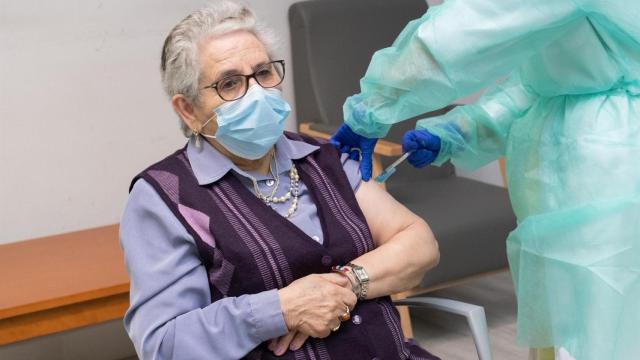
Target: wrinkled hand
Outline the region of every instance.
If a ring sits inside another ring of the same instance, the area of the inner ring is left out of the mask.
[[[275,339],[271,340],[267,348],[272,351],[275,355],[280,356],[284,354],[288,350],[295,351],[301,348],[309,336],[298,331],[292,330],[287,334]]]
[[[345,313],[346,306],[353,309],[357,301],[355,294],[350,289],[349,280],[345,277],[334,277],[329,280],[324,275],[312,274],[297,280],[279,291],[280,301],[285,322],[289,330],[317,338],[323,338],[328,336],[333,328],[337,327],[340,323],[339,317]]]
[[[295,330],[293,330],[280,337],[271,340],[267,348],[272,351],[277,356],[281,356],[288,350],[295,351],[301,348],[308,338],[310,336]],[[352,287],[349,281],[345,282],[346,277],[336,273],[328,273],[324,274],[317,274],[322,278],[336,285],[352,291]]]
[[[346,274],[341,274],[333,272],[329,273],[318,274],[319,276],[328,281],[349,290],[353,289],[350,281]],[[346,279],[347,281],[344,280]]]
[[[350,158],[354,160],[360,160],[360,170],[362,178],[365,182],[371,179],[372,173],[372,158],[377,140],[377,138],[368,138],[355,133],[347,124],[342,124],[335,134],[331,137],[330,141],[340,152],[349,154]],[[353,150],[355,149],[359,149],[361,151]]]
[[[403,153],[414,151],[407,157],[410,164],[417,168],[422,168],[432,163],[436,158],[441,148],[441,141],[439,137],[426,130],[410,130],[403,137]]]

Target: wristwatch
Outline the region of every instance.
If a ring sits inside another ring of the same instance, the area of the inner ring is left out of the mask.
[[[358,296],[359,299],[362,300],[366,299],[366,297],[369,285],[369,277],[367,273],[363,267],[352,263],[348,263],[347,266],[350,267],[354,275],[355,275],[356,279],[360,286],[360,290]]]

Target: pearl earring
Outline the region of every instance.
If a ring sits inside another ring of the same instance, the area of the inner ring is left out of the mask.
[[[198,131],[194,130],[192,130],[192,135],[195,136],[195,145],[197,149],[200,149],[202,145],[201,142],[201,138]]]

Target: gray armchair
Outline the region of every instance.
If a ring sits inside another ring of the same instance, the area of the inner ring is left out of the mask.
[[[327,139],[342,122],[342,104],[347,97],[359,91],[359,80],[364,74],[372,55],[376,50],[389,46],[408,22],[423,15],[428,8],[425,0],[318,0],[295,3],[289,9],[296,104],[300,132]],[[509,232],[515,228],[516,221],[505,189],[456,176],[454,167],[448,163],[443,166],[417,170],[402,164],[387,183],[387,191],[429,223],[439,242],[441,257],[439,266],[429,272],[419,287],[394,298],[399,299],[450,286],[477,276],[507,269],[506,248],[505,240]],[[374,174],[402,154],[400,142],[405,131],[415,128],[415,120],[444,113],[452,107],[448,107],[398,124],[393,127],[386,139],[379,141],[374,159]],[[430,299],[421,302],[443,309],[462,314],[453,302]],[[404,313],[403,324],[405,335],[411,335],[411,328],[406,326],[408,313]],[[415,304],[421,301],[407,299],[403,304]],[[479,342],[489,342],[478,338],[476,344],[480,354]]]

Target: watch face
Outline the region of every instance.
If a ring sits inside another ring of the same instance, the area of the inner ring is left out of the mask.
[[[368,276],[366,272],[365,272],[363,268],[353,268],[353,270],[356,275],[360,281],[368,281]]]

